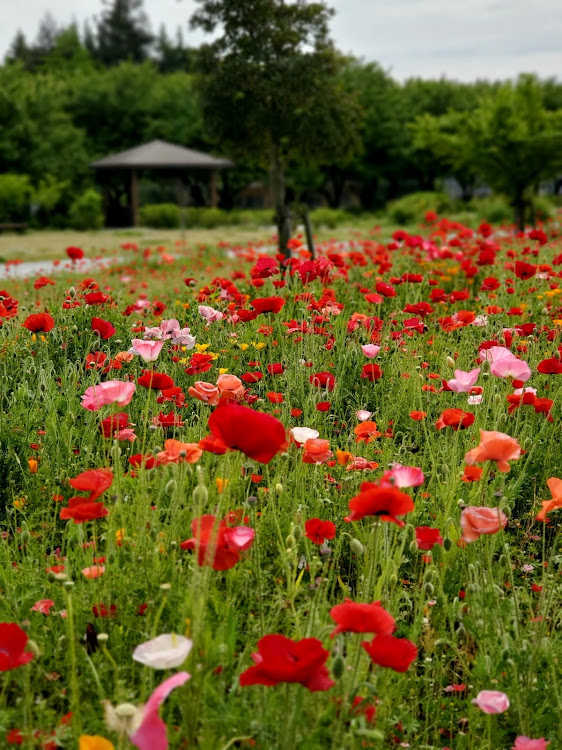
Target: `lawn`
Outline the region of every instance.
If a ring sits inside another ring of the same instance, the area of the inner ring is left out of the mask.
[[[282,264],[270,248],[270,231],[212,230],[180,237],[178,232],[0,235],[0,255],[5,259],[56,258],[64,263],[42,278],[3,280],[0,304],[0,517],[3,531],[0,546],[0,747],[95,750],[189,748],[377,748],[535,750],[560,747],[562,455],[559,438],[562,406],[562,231],[555,221],[520,235],[483,224],[477,230],[437,217],[422,228],[375,230],[360,226],[320,234],[316,260],[295,239],[291,262]],[[82,268],[64,253],[68,246],[116,258],[108,268]]]

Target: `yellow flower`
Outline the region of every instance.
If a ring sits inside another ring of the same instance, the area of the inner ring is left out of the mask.
[[[28,462],[29,469],[31,474],[36,474],[38,469],[38,463],[36,459],[30,458]]]
[[[210,343],[206,343],[208,344],[197,344],[196,343],[195,348],[198,353],[203,353],[210,347]]]
[[[213,360],[217,360],[218,359],[220,355],[217,353],[210,351],[207,353],[212,356]]]
[[[114,746],[112,742],[100,736],[81,735],[79,739],[79,750],[114,750]]]
[[[256,349],[260,350],[266,346],[266,344],[265,342],[261,342],[255,343],[257,342],[252,342],[252,344]]]
[[[125,529],[123,528],[119,528],[121,529],[116,530],[115,535],[116,542],[121,542],[123,539],[125,535]]]
[[[221,494],[225,490],[228,485],[229,481],[228,479],[216,478],[216,480],[215,480],[218,493]]]
[[[228,373],[228,368],[219,368],[219,374],[224,374]]]
[[[185,309],[189,309],[190,307],[190,303],[184,302],[183,304],[183,308]]]
[[[245,352],[249,347],[249,344],[245,343],[241,343],[238,345],[241,350],[241,351]]]
[[[16,509],[21,510],[27,505],[27,499],[23,497],[22,497],[13,501],[13,505]]]

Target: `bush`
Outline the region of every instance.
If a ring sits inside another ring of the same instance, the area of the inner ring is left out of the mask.
[[[71,227],[78,230],[91,230],[103,228],[104,218],[102,207],[102,199],[99,193],[95,190],[91,188],[87,190],[72,203],[69,214],[69,222]]]
[[[339,209],[334,209],[326,207],[322,207],[312,210],[309,215],[312,226],[324,226],[330,229],[333,229],[349,221],[350,219],[349,215],[344,211]]]
[[[139,211],[139,225],[157,229],[176,229],[180,227],[181,223],[181,212],[179,206],[169,203],[163,204],[152,204],[141,207]]]
[[[514,212],[513,208],[505,197],[498,196],[476,199],[471,202],[471,206],[476,212],[480,221],[485,221],[493,224],[508,223],[513,222]]]
[[[32,190],[29,176],[7,173],[5,174],[0,174],[0,222],[22,222],[27,220],[29,216],[29,206]]]
[[[534,206],[536,218],[539,222],[555,216],[556,212],[556,207],[554,202],[550,196],[542,195],[534,197]]]
[[[453,209],[453,201],[446,193],[426,191],[428,192],[418,192],[409,194],[391,202],[387,206],[387,211],[392,222],[399,225],[415,224],[423,222],[426,213],[432,211],[438,214],[449,212]]]

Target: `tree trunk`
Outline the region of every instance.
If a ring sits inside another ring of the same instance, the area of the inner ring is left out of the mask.
[[[270,177],[278,236],[278,246],[279,252],[287,258],[290,257],[290,250],[288,246],[291,234],[290,219],[288,208],[286,204],[286,190],[284,168],[278,145],[272,146],[270,169]]]
[[[513,204],[514,208],[514,217],[515,223],[519,231],[523,232],[525,229],[525,213],[526,203],[523,197],[522,192],[515,197]]]

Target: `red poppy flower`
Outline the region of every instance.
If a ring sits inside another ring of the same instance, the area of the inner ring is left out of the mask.
[[[263,377],[263,373],[259,372],[249,372],[241,375],[241,380],[248,384],[254,384],[260,381]]]
[[[377,293],[382,295],[385,297],[396,297],[396,291],[393,286],[384,282],[377,282],[375,287]]]
[[[80,260],[84,258],[84,251],[80,248],[71,246],[66,249],[66,253],[69,258],[73,261]]]
[[[198,444],[201,450],[217,455],[224,455],[229,449],[229,448],[220,437],[210,435],[201,439]]]
[[[264,258],[259,258],[255,265],[251,268],[250,274],[253,279],[261,279],[268,278],[275,274],[279,273],[279,265],[273,258],[263,257]]]
[[[157,465],[157,461],[155,457],[150,455],[144,455],[139,453],[132,456],[128,459],[129,464],[136,468],[143,467],[147,469],[152,469]]]
[[[417,647],[410,640],[403,638],[397,638],[391,635],[376,635],[372,642],[362,642],[363,647],[375,664],[392,669],[398,672],[406,672],[413,661],[417,658],[418,652]]]
[[[287,447],[287,439],[285,429],[282,423],[272,416],[238,404],[230,403],[216,409],[209,418],[208,425],[212,433],[216,438],[220,438],[225,445],[234,450],[239,450],[253,460],[266,464],[278,453]]]
[[[315,544],[320,545],[324,544],[325,540],[331,540],[335,538],[336,532],[336,527],[334,523],[330,521],[323,521],[318,518],[312,518],[305,522],[305,536]]]
[[[103,340],[106,340],[110,338],[115,334],[116,330],[113,325],[109,322],[97,317],[93,317],[91,323],[91,327],[94,332],[98,333]]]
[[[379,379],[383,376],[383,372],[379,366],[375,364],[369,363],[364,365],[363,364],[361,375],[360,374],[361,379],[367,379],[372,382],[373,382]]]
[[[323,388],[327,388],[329,391],[333,391],[335,386],[335,378],[332,373],[323,371],[315,374],[311,375],[309,379],[311,384],[317,387]]]
[[[39,289],[47,285],[55,285],[55,282],[51,279],[47,277],[43,276],[37,278],[34,283],[34,287],[35,289]]]
[[[440,430],[448,426],[452,427],[456,431],[460,428],[465,429],[474,423],[475,419],[474,414],[466,412],[460,409],[455,408],[451,408],[443,411],[436,423],[436,428]]]
[[[515,273],[518,278],[525,280],[532,278],[536,274],[537,270],[536,266],[522,261],[517,261],[515,265]]]
[[[8,671],[24,665],[33,659],[33,653],[29,651],[24,651],[28,638],[27,634],[15,623],[0,623],[0,672]]]
[[[311,691],[327,691],[336,683],[330,679],[325,663],[329,655],[329,651],[323,648],[322,642],[315,638],[306,638],[296,642],[282,635],[271,634],[265,636],[258,641],[258,652],[251,654],[255,665],[241,674],[240,679],[240,686],[259,685],[273,686],[282,683],[299,683]]]
[[[267,399],[273,404],[279,404],[284,402],[284,397],[282,393],[272,392],[267,392],[266,395]]]
[[[51,315],[44,313],[30,314],[22,324],[25,328],[34,333],[51,331],[54,326],[54,320]]]
[[[143,387],[161,391],[170,389],[174,387],[174,382],[172,378],[166,374],[162,373],[153,372],[145,370],[143,375],[137,380],[138,384]]]
[[[175,386],[168,389],[163,389],[155,401],[159,404],[162,404],[168,402],[174,403],[176,407],[180,408],[184,406],[185,400],[185,394],[180,386]]]
[[[462,481],[467,482],[471,482],[480,481],[483,471],[482,467],[465,466],[463,475],[461,478]]]
[[[556,357],[551,357],[540,362],[537,367],[537,371],[543,374],[562,374],[562,361]]]
[[[69,480],[69,484],[76,490],[90,492],[89,496],[85,498],[79,497],[73,497],[69,499],[67,507],[61,509],[60,517],[63,521],[71,519],[77,524],[107,516],[109,512],[102,502],[95,502],[111,485],[113,478],[111,469],[94,469],[83,472],[73,479]]]
[[[353,512],[343,520],[347,522],[357,521],[367,516],[377,516],[383,521],[394,523],[401,527],[405,523],[396,517],[414,511],[414,504],[410,496],[396,488],[384,488],[370,482],[364,482],[361,486],[361,492],[349,501],[349,509]]]
[[[275,314],[280,312],[285,303],[285,299],[281,297],[268,297],[266,298],[257,298],[251,301],[250,304],[258,314],[271,312]]]
[[[239,561],[241,552],[249,549],[254,539],[254,530],[245,526],[228,527],[224,520],[217,521],[216,516],[208,514],[193,520],[191,527],[194,537],[179,544],[182,549],[197,550],[198,565],[203,566],[211,565],[214,570],[227,570],[233,567]]]
[[[270,375],[274,375],[283,374],[285,371],[285,369],[281,363],[275,363],[267,365],[267,370]]]
[[[330,615],[337,626],[330,637],[334,638],[337,634],[345,632],[366,633],[374,633],[378,635],[391,635],[395,629],[395,621],[391,614],[382,607],[379,601],[371,603],[356,603],[347,598],[345,602],[334,607],[330,611]]]
[[[422,421],[427,415],[427,413],[422,411],[411,411],[409,415],[412,420],[417,421]]]
[[[115,436],[113,435],[129,426],[129,418],[127,413],[120,412],[109,416],[105,418],[101,421],[100,428],[105,439]]]
[[[443,539],[440,534],[440,530],[436,528],[432,528],[425,526],[421,526],[415,528],[416,542],[419,550],[431,550],[436,544],[438,545],[443,546]]]
[[[320,402],[315,406],[316,410],[322,412],[328,412],[331,406],[331,402]]]
[[[191,356],[188,366],[185,371],[188,375],[193,375],[203,373],[208,371],[212,368],[213,356],[209,354],[196,353]]]
[[[101,292],[97,291],[96,292],[92,292],[85,295],[84,298],[86,304],[90,305],[103,304],[109,301],[110,297]]]

